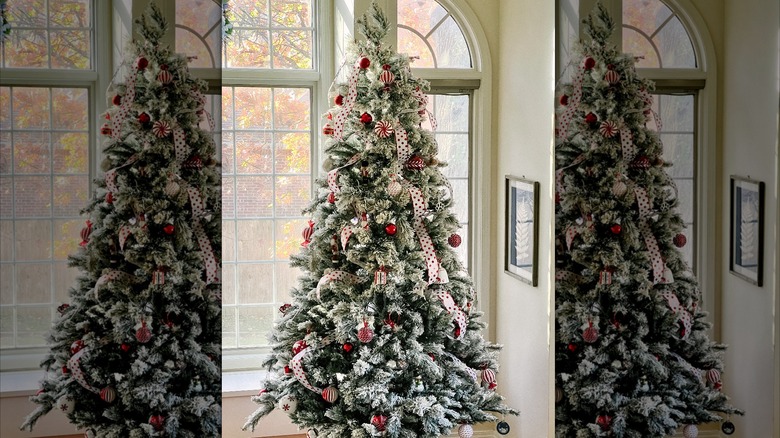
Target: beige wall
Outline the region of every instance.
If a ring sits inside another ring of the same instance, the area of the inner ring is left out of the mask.
[[[767,437],[778,436],[777,424],[780,407],[776,404],[773,392],[780,374],[775,357],[777,325],[780,321],[775,311],[778,298],[777,259],[778,169],[778,37],[780,18],[780,7],[776,0],[727,0],[725,4],[723,36],[724,48],[721,66],[722,96],[722,171],[719,178],[722,222],[720,236],[723,248],[720,253],[722,292],[722,340],[730,346],[726,358],[725,391],[733,397],[733,403],[746,411],[746,416],[734,420],[739,437]],[[764,286],[756,287],[728,273],[729,175],[747,176],[766,183],[765,210]]]
[[[497,342],[505,344],[501,357],[500,387],[511,405],[521,411],[519,419],[513,422],[518,437],[554,437],[554,417],[550,400],[554,367],[550,344],[553,340],[551,310],[553,303],[552,282],[553,186],[554,42],[555,2],[538,0],[501,1],[499,24],[499,47],[494,57],[498,79],[494,85],[496,104],[493,116],[497,132],[493,169],[495,196],[493,205],[494,219],[495,294],[494,305]],[[535,288],[503,273],[503,243],[505,239],[504,177],[509,174],[540,182],[539,285]]]

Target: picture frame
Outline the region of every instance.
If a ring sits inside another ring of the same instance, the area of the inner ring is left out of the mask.
[[[538,286],[538,246],[539,224],[539,182],[532,181],[523,178],[507,175],[505,179],[506,233],[505,244],[505,272],[510,275],[534,286]]]
[[[763,280],[764,214],[764,183],[743,177],[732,175],[730,179],[730,238],[729,269],[731,273],[755,285],[762,286]]]

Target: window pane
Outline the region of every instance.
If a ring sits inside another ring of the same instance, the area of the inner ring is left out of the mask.
[[[41,261],[50,260],[52,255],[51,232],[50,220],[17,220],[15,223],[14,245],[15,249],[15,261]]]
[[[239,336],[238,343],[239,347],[253,347],[264,346],[268,344],[267,334],[269,333],[273,325],[273,311],[275,307],[239,307],[238,311],[239,317]]]
[[[309,70],[313,68],[314,53],[313,48],[314,23],[311,0],[285,0],[257,1],[239,0],[230,3],[231,17],[234,32],[226,39],[224,67],[242,68],[303,69]]]
[[[17,307],[16,311],[17,315],[16,323],[17,329],[17,336],[16,341],[17,347],[34,347],[46,345],[45,337],[50,327],[52,319],[52,311],[50,306],[42,306],[26,307]]]
[[[47,176],[39,176],[21,177],[14,177],[14,211],[17,218],[47,217],[51,217],[51,177]]]
[[[306,132],[298,132],[277,134],[276,147],[274,153],[276,157],[274,161],[276,173],[282,173],[309,174],[311,166],[310,164],[311,156],[311,141],[310,134],[307,130]]]
[[[88,130],[88,93],[86,89],[70,88],[54,88],[52,91],[52,128],[56,130]]]
[[[239,301],[242,305],[249,304],[254,304],[273,303],[273,291],[274,287],[273,274],[273,264],[267,263],[263,264],[241,264],[237,265],[238,286],[238,297]]]
[[[51,264],[17,264],[15,272],[16,286],[16,304],[51,304],[52,300],[51,275]]]
[[[88,163],[89,159],[87,146],[88,144],[88,132],[70,132],[66,133],[58,133],[52,135],[53,162],[53,169],[54,173],[63,174],[86,174],[88,171]]]
[[[235,134],[235,158],[236,167],[235,172],[239,174],[269,174],[273,172],[272,143],[273,135],[269,132],[245,132],[237,131]]]
[[[14,156],[13,158],[15,174],[30,174],[51,173],[50,141],[50,136],[48,132],[13,132],[12,138],[14,149]]]
[[[622,16],[623,24],[623,51],[639,57],[636,67],[649,68],[695,68],[697,64],[691,39],[681,22],[665,4],[659,0],[624,0]]]
[[[92,2],[87,0],[8,0],[8,19],[13,30],[11,35],[2,47],[3,53],[3,67],[20,68],[91,69],[93,27],[91,6]]]
[[[454,19],[440,4],[433,0],[398,0],[398,46],[400,52],[407,53],[411,56],[417,56],[421,58],[413,63],[413,67],[442,68],[471,68],[472,65],[468,45],[460,28]]]
[[[191,56],[197,56],[189,63],[190,67],[203,68],[216,68],[221,61],[222,11],[220,4],[211,0],[176,0],[176,27],[175,31],[176,51]],[[232,0],[229,5],[233,6]]]
[[[11,104],[10,87],[0,87],[0,130],[7,130],[11,128]]]
[[[13,303],[14,287],[13,289],[14,277],[13,273],[14,269],[13,264],[0,264],[0,305],[12,305]]]
[[[70,220],[55,220],[53,223],[53,240],[54,238],[53,255],[54,259],[65,261],[69,255],[79,251],[81,240],[80,234],[81,230],[85,225],[85,220],[79,219],[72,219]]]
[[[14,310],[14,306],[2,306],[0,309],[0,349],[15,348],[15,333],[14,329],[15,323]]]
[[[250,221],[246,220],[236,222],[237,228],[236,233],[238,237],[237,260],[243,261],[264,260],[273,260],[273,221],[269,220],[254,220]]]
[[[311,192],[310,188],[311,182],[311,176],[281,176],[275,178],[275,217],[281,217],[300,216],[304,208],[309,205],[309,201],[311,198]]]
[[[13,128],[18,129],[49,129],[50,125],[49,121],[50,111],[49,88],[12,87],[12,102]]]
[[[236,331],[237,311],[237,307],[228,307],[223,305],[222,314],[222,350],[237,347],[237,335]]]
[[[69,291],[75,284],[81,272],[76,268],[68,267],[66,262],[53,264],[54,286],[55,290],[54,303],[57,304],[69,301]]]
[[[89,194],[89,178],[86,176],[58,176],[54,178],[53,195],[53,215],[56,217],[76,217],[87,202]]]
[[[10,220],[2,220],[0,223],[0,262],[9,262],[13,261],[14,237],[14,222]]]

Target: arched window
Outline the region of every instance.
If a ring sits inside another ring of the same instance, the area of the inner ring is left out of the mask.
[[[424,68],[472,68],[468,45],[459,26],[451,14],[439,3],[433,0],[398,0],[398,18],[397,39],[399,52],[419,57],[415,63],[415,67]]]
[[[175,45],[177,53],[185,53],[196,58],[191,61],[189,66],[193,68],[218,68],[220,63],[220,48],[222,41],[222,20],[220,0],[176,0],[175,9]]]

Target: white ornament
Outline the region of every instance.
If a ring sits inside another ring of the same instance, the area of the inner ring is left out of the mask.
[[[67,394],[62,396],[58,399],[56,404],[59,409],[66,414],[70,414],[74,411],[75,407],[75,399],[70,395]]]
[[[279,401],[277,407],[281,410],[288,414],[294,413],[297,409],[297,399],[290,395],[284,395]]]
[[[308,431],[306,435],[307,438],[317,438],[318,436],[316,430],[312,429]]]
[[[395,179],[389,183],[388,188],[388,193],[392,196],[398,196],[402,191],[402,185]]]
[[[459,427],[458,432],[458,434],[460,438],[472,438],[474,434],[474,432],[472,426],[468,424],[463,424]]]
[[[697,438],[699,433],[698,428],[697,426],[693,424],[689,424],[684,427],[683,432],[683,436],[686,438]]]
[[[85,431],[84,437],[87,438],[96,438],[96,434],[95,433],[92,429],[89,429]]]

